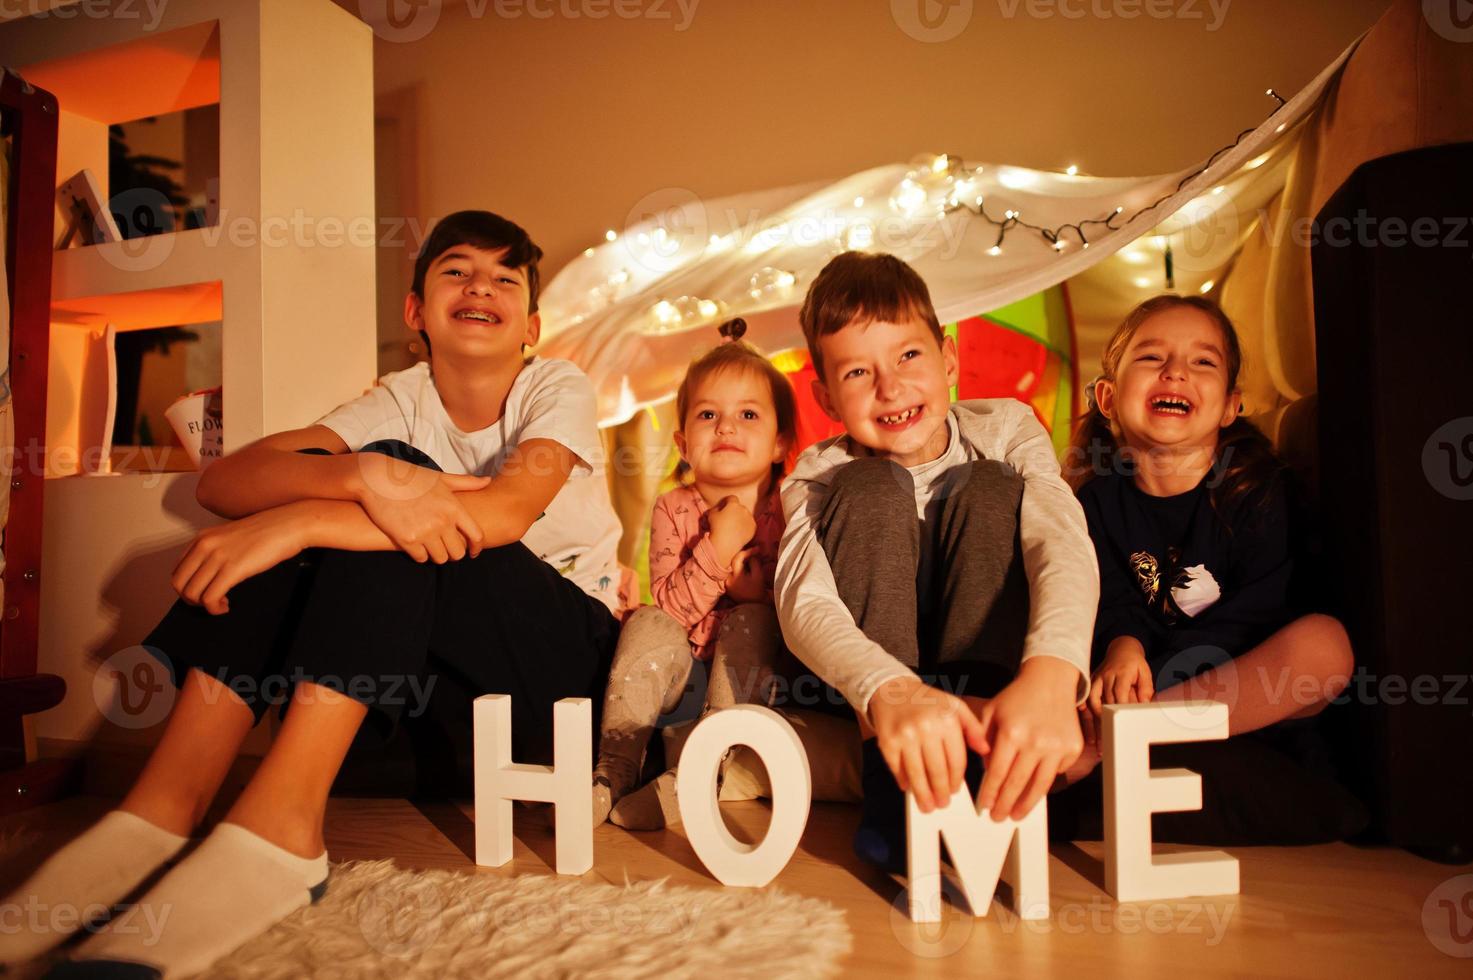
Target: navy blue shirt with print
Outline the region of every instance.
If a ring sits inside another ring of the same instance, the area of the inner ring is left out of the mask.
[[[1249,650],[1291,620],[1289,589],[1292,570],[1287,498],[1281,480],[1253,492],[1220,513],[1213,506],[1209,475],[1190,492],[1159,498],[1140,490],[1129,475],[1113,474],[1092,479],[1079,492],[1100,567],[1101,595],[1094,636],[1093,665],[1099,666],[1112,639],[1132,635],[1143,644],[1158,690]]]

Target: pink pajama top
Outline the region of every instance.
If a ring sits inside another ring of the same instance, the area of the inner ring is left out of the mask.
[[[707,516],[708,506],[695,486],[679,487],[659,497],[654,506],[650,534],[649,567],[654,604],[688,628],[693,655],[702,661],[711,659],[720,625],[735,603],[725,593],[729,568],[720,564],[710,537]],[[755,535],[747,547],[757,548],[750,560],[758,561],[770,604],[778,549],[785,522],[776,486],[757,506]]]

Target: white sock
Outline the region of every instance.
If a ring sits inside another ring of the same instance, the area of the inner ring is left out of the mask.
[[[298,909],[318,900],[325,891],[329,865],[326,852],[312,859],[298,857],[238,825],[221,823],[193,854],[171,871],[126,913],[80,945],[74,958],[80,965],[108,961],[151,966],[165,978],[188,976],[199,972]]]
[[[0,963],[14,964],[40,956],[88,922],[109,911],[187,843],[189,838],[168,832],[131,813],[116,809],[104,815],[95,825],[50,857],[33,875],[0,902]]]

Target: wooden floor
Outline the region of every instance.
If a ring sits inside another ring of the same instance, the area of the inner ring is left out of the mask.
[[[1423,907],[1434,888],[1454,877],[1473,874],[1473,866],[1445,867],[1393,850],[1334,845],[1295,849],[1239,849],[1243,894],[1227,898],[1118,905],[1103,892],[1100,843],[1054,846],[1051,863],[1052,919],[1022,923],[996,905],[986,919],[972,919],[954,910],[940,926],[913,926],[904,915],[904,896],[899,883],[856,862],[848,847],[858,808],[815,803],[801,847],[773,886],[826,900],[845,910],[855,947],[842,967],[845,975],[907,976],[1018,975],[1080,979],[1126,973],[1136,977],[1245,977],[1473,976],[1473,958],[1454,958],[1433,946],[1434,937],[1448,945],[1448,910],[1437,910],[1424,930]],[[334,798],[330,804],[326,835],[333,860],[393,858],[404,867],[475,870],[470,805],[416,805],[407,801]],[[589,878],[613,883],[661,878],[697,887],[718,887],[678,831],[634,835],[607,824],[595,832],[595,866]],[[7,890],[59,845],[107,809],[107,800],[83,796],[0,820],[5,865],[0,871],[0,890]],[[505,869],[479,869],[488,874],[552,874],[553,842],[547,812],[518,808],[516,857]],[[766,828],[767,808],[754,802],[722,805],[735,834],[754,840]],[[1472,935],[1457,949],[1473,955]],[[1457,925],[1473,932],[1473,921],[1464,916]]]

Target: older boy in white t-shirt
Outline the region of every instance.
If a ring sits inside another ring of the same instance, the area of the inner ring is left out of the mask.
[[[538,248],[520,227],[489,212],[458,212],[435,226],[419,255],[404,317],[430,350],[430,362],[384,377],[381,385],[306,428],[267,437],[218,461],[200,477],[200,503],[231,521],[201,532],[172,574],[180,599],[144,643],[173,673],[179,695],[160,742],[122,805],[53,857],[4,904],[34,902],[77,908],[113,907],[180,849],[206,813],[247,733],[273,703],[267,691],[290,691],[284,724],[252,779],[214,832],[134,906],[79,944],[70,970],[132,970],[128,975],[192,975],[322,894],[328,882],[323,822],[328,791],[364,717],[392,726],[404,711],[403,680],[449,674],[474,693],[505,692],[514,697],[513,754],[522,762],[550,758],[552,702],[584,695],[599,703],[617,633],[619,524],[607,498],[591,383],[572,364],[523,354],[538,338]],[[29,959],[67,938],[56,932],[0,935],[0,963]],[[135,928],[137,916],[163,907],[171,912],[161,929]]]

